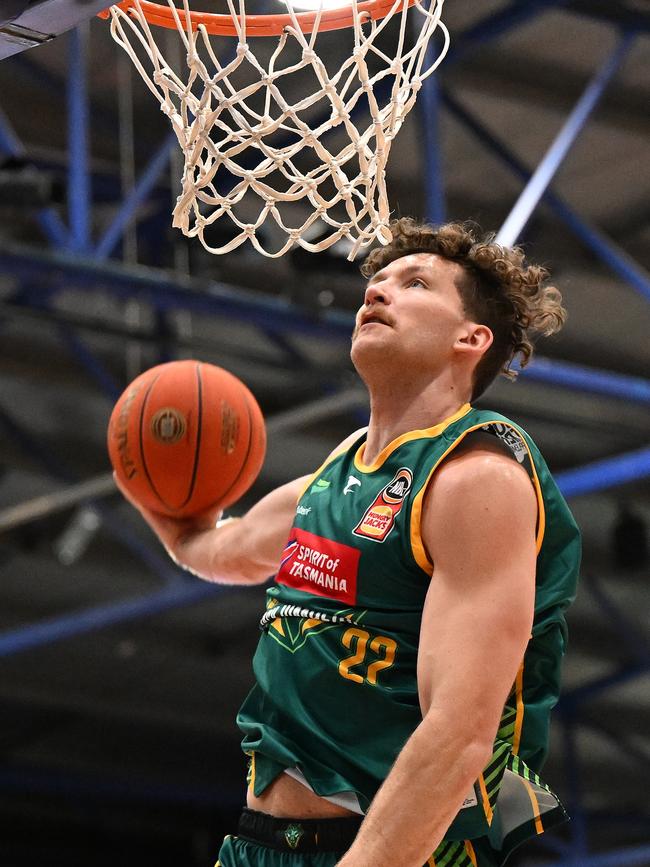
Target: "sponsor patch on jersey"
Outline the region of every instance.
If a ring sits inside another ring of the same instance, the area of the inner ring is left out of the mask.
[[[319,478],[311,487],[309,493],[311,494],[316,493],[320,493],[326,490],[330,487],[331,483],[327,480],[323,478]]]
[[[356,548],[313,534],[295,526],[283,553],[276,578],[277,582],[306,592],[338,600],[350,605],[356,604],[358,564],[361,552]]]
[[[350,475],[347,483],[343,491],[343,494],[346,495],[349,493],[354,492],[354,489],[361,486],[361,481],[352,475]]]
[[[404,467],[399,469],[389,484],[385,486],[365,512],[364,516],[352,532],[356,535],[382,543],[387,538],[393,527],[396,519],[412,486],[413,478],[411,471]]]
[[[523,463],[528,455],[528,452],[523,438],[516,429],[507,425],[497,422],[493,422],[484,426],[482,429],[497,436],[512,452],[519,464]]]
[[[478,802],[477,796],[473,790],[472,793],[466,797],[462,804],[460,808],[462,810],[473,807],[477,806]]]

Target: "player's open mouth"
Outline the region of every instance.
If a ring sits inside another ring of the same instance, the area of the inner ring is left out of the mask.
[[[362,317],[359,327],[360,329],[367,325],[374,325],[378,324],[390,327],[389,323],[377,315],[367,315],[367,314]]]

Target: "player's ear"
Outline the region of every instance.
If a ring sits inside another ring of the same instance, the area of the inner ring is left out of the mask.
[[[481,357],[489,348],[493,342],[493,334],[490,328],[484,324],[468,322],[457,337],[454,347],[459,352],[475,354]]]

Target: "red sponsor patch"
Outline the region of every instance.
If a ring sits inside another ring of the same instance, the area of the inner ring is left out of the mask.
[[[310,593],[338,600],[351,605],[356,605],[358,564],[361,552],[355,548],[311,533],[294,527],[284,551],[276,578],[276,582]]]
[[[392,529],[396,519],[402,508],[405,499],[411,488],[413,479],[411,471],[407,468],[400,468],[392,480],[377,496],[373,503],[369,506],[360,522],[353,531],[355,535],[381,542],[385,540]]]

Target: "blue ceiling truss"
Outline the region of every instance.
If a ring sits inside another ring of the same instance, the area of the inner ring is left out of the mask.
[[[67,109],[70,149],[68,175],[68,225],[54,208],[41,208],[36,217],[50,248],[46,250],[0,243],[0,269],[18,280],[20,290],[3,304],[2,313],[31,308],[47,315],[58,292],[70,286],[101,289],[123,299],[131,298],[149,304],[161,317],[175,309],[251,323],[284,349],[289,363],[308,363],[290,343],[296,335],[313,334],[324,340],[349,341],[352,315],[330,310],[316,318],[286,301],[266,297],[217,282],[180,278],[172,273],[123,264],[114,259],[124,235],[154,191],[168,165],[177,138],[170,132],[161,142],[131,191],[125,196],[108,228],[97,238],[92,238],[92,180],[90,167],[87,29],[83,24],[68,39]],[[552,180],[623,62],[639,31],[648,32],[647,17],[631,12],[621,18],[620,41],[585,90],[538,167],[528,167],[443,84],[444,72],[426,81],[419,102],[425,146],[430,155],[425,178],[428,218],[437,223],[445,218],[444,171],[437,146],[440,112],[447,111],[497,160],[509,167],[525,186],[498,236],[505,243],[516,243],[538,206],[550,208],[582,245],[645,298],[650,300],[650,275],[622,249],[582,217],[551,189]],[[619,637],[627,635],[629,660],[606,675],[563,694],[557,713],[564,733],[564,756],[573,822],[568,840],[550,837],[545,841],[551,864],[575,867],[623,867],[650,864],[650,843],[599,854],[589,853],[588,822],[597,820],[585,809],[576,731],[587,703],[612,688],[649,672],[650,652],[647,637],[640,634],[591,576],[585,586]],[[161,586],[150,594],[35,623],[0,634],[0,657],[109,626],[152,615],[229,591],[188,577],[117,522],[110,504],[92,500],[81,504],[99,511],[106,530],[158,577]],[[650,380],[539,357],[521,375],[539,382],[646,405],[650,402]],[[650,446],[559,473],[557,482],[568,498],[602,490],[650,475]],[[588,16],[589,4],[531,0],[518,0],[487,16],[467,32],[456,35],[445,66],[552,8],[566,6]],[[111,402],[122,389],[72,325],[59,324],[60,340]],[[0,424],[7,434],[55,482],[69,484],[79,480],[56,463],[2,407]],[[0,154],[22,156],[25,150],[6,117],[0,112]],[[9,769],[0,770],[0,785],[20,785]],[[46,790],[53,780],[43,773],[35,785]],[[605,7],[595,3],[593,13],[606,20]],[[231,795],[200,795],[216,802]],[[19,57],[14,61],[26,68],[31,61]]]

